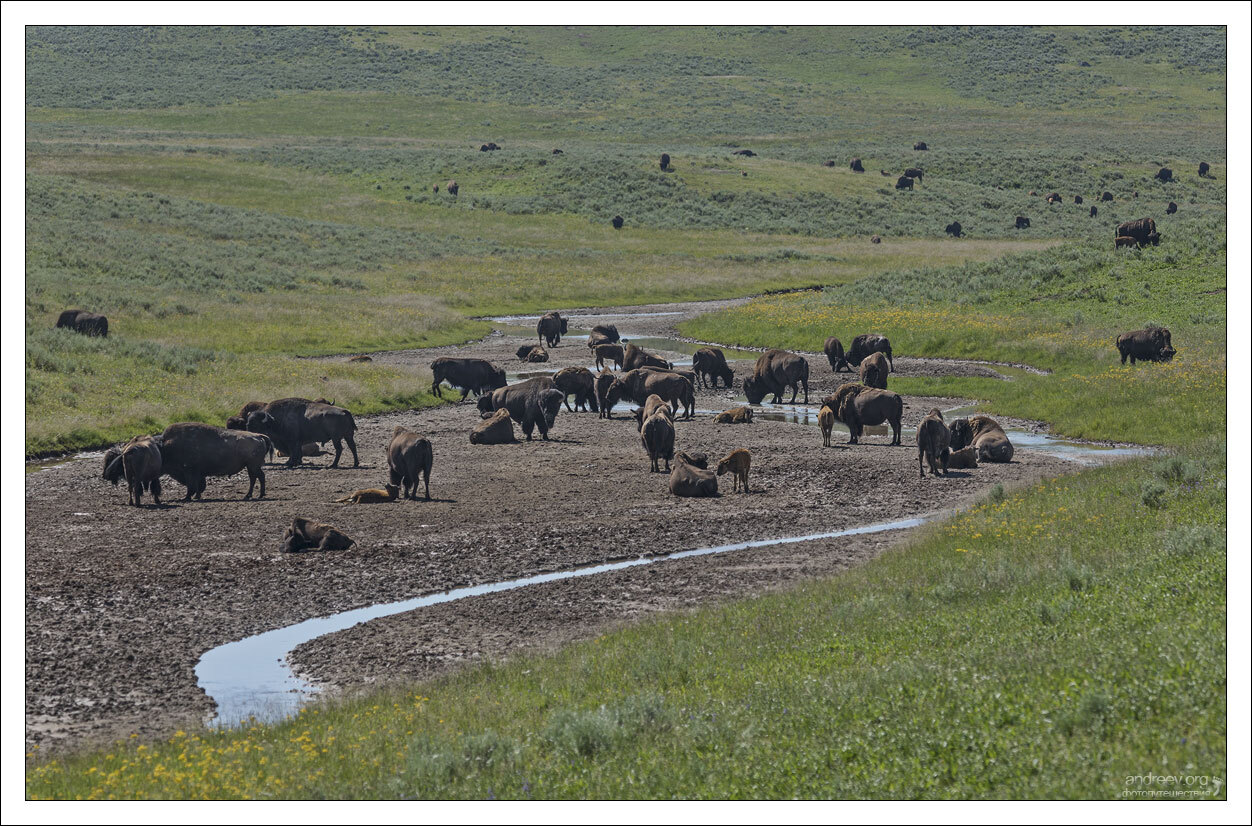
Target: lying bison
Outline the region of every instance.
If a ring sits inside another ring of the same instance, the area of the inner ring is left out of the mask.
[[[623,362],[623,369],[627,371],[634,370],[642,367],[649,366],[665,369],[672,369],[672,364],[658,357],[647,352],[632,343],[628,343],[624,351]]]
[[[887,377],[891,366],[882,352],[874,352],[861,361],[859,368],[859,374],[860,382],[869,387],[886,390],[887,386]]]
[[[881,353],[886,357],[890,370],[894,370],[892,347],[888,338],[878,334],[861,334],[854,338],[846,356],[846,362],[852,365],[859,366],[863,360],[873,353],[877,352]]]
[[[690,419],[694,417],[694,387],[687,378],[671,371],[649,370],[645,368],[626,371],[614,377],[606,392],[602,405],[602,411],[606,408],[610,411],[617,401],[624,399],[638,404],[645,404],[650,395],[655,394],[671,404],[676,412],[681,404],[684,411],[683,418]]]
[[[425,499],[430,500],[429,482],[433,463],[433,450],[430,442],[416,433],[401,426],[396,426],[387,448],[390,482],[392,486],[402,486],[405,498],[412,500],[416,499],[416,488],[420,479],[424,477]]]
[[[352,538],[330,525],[301,517],[295,517],[290,527],[286,529],[281,546],[281,552],[296,552],[310,550],[324,551],[346,550],[356,543]]]
[[[1116,338],[1116,346],[1121,357],[1121,362],[1124,366],[1128,357],[1132,365],[1138,360],[1154,362],[1169,362],[1177,352],[1172,346],[1170,331],[1166,328],[1154,327],[1121,334]]]
[[[1167,204],[1166,213],[1168,215],[1175,214],[1178,210],[1178,206],[1176,202],[1171,201]]]
[[[260,483],[259,498],[265,497],[265,478],[263,463],[272,446],[270,439],[265,435],[225,429],[202,423],[179,423],[168,426],[161,435],[160,446],[163,472],[187,488],[184,500],[201,499],[209,476],[231,476],[246,468],[249,475],[249,490],[243,499],[251,499],[256,483]]]
[[[914,186],[913,178],[906,176],[900,176],[895,184],[895,190],[912,190]]]
[[[900,434],[903,409],[903,401],[899,395],[890,391],[867,387],[859,384],[845,384],[838,388],[833,395],[823,400],[823,406],[831,408],[838,420],[848,427],[850,436],[849,444],[857,444],[865,426],[889,423],[893,432],[892,445],[901,445]]]
[[[303,445],[312,442],[316,443],[333,442],[336,455],[330,467],[338,467],[342,452],[342,442],[346,442],[353,455],[354,467],[360,466],[354,435],[357,429],[352,415],[348,410],[328,403],[295,397],[273,401],[262,408],[251,412],[247,418],[247,431],[261,433],[269,437],[277,449],[288,454],[288,468],[302,464]]]
[[[554,384],[564,395],[564,403],[567,410],[574,412],[590,409],[590,412],[599,412],[599,407],[596,399],[594,374],[585,367],[567,367],[557,372],[553,377]],[[576,404],[571,408],[569,398],[573,394]]]
[[[720,379],[727,389],[733,385],[733,371],[729,366],[722,349],[714,347],[705,347],[700,349],[693,355],[692,366],[702,386],[716,388]]]
[[[923,459],[929,464],[932,475],[939,475],[939,467],[942,466],[944,476],[948,473],[947,463],[949,455],[950,432],[943,420],[941,412],[936,408],[932,408],[928,414],[919,423],[916,436],[918,449],[919,473],[921,478],[925,478]]]
[[[1060,194],[1056,192],[1051,192],[1045,196],[1045,200],[1048,204],[1052,204],[1061,203],[1062,198]]]
[[[540,342],[552,347],[559,345],[562,335],[568,333],[568,319],[564,318],[556,311],[547,313],[538,320],[537,327],[537,332]]]
[[[1118,225],[1115,231],[1115,237],[1134,237],[1140,246],[1145,246],[1150,244],[1154,246],[1159,245],[1160,236],[1153,218],[1149,217],[1131,221],[1124,222]]]
[[[950,449],[954,451],[960,450],[968,446],[974,447],[979,462],[1011,462],[1014,449],[1002,427],[994,420],[984,415],[977,415],[972,417],[953,420],[950,429]]]
[[[920,141],[915,143],[913,147],[915,151],[928,151],[928,146],[925,141]]]
[[[753,423],[753,411],[751,407],[747,406],[739,406],[721,412],[715,415],[713,419],[714,423],[729,424]]]
[[[977,460],[976,449],[971,445],[961,449],[949,452],[946,464],[947,469],[976,469],[978,465]]]
[[[1030,228],[1031,224],[1030,219],[1024,216],[1016,216],[1015,221],[1015,229],[1023,229]]]
[[[808,362],[801,356],[783,350],[771,349],[759,356],[754,367],[752,376],[745,378],[743,386],[744,393],[751,404],[760,404],[767,394],[773,394],[772,404],[782,404],[782,394],[789,387],[792,392],[792,396],[788,403],[796,403],[799,387],[803,387],[805,395],[804,404],[809,402],[809,390],[808,386],[809,368]]]
[[[512,419],[507,409],[502,409],[497,411],[489,418],[482,420],[470,433],[469,440],[471,444],[493,445],[498,444],[511,444],[517,441],[514,435]]]
[[[843,346],[840,340],[835,337],[829,337],[825,339],[823,350],[827,358],[833,372],[839,372],[842,368],[846,368],[851,373],[851,367],[846,359]]]
[[[69,329],[81,334],[89,336],[108,337],[108,319],[103,315],[80,310],[65,310],[59,316],[55,327]]]
[[[467,358],[439,357],[430,364],[433,377],[432,392],[436,397],[442,397],[441,387],[444,382],[455,388],[460,388],[462,392],[460,401],[464,401],[471,392],[476,396],[507,385],[505,371],[480,358]]]
[[[479,398],[477,404],[480,412],[484,418],[498,410],[507,409],[512,418],[521,423],[523,433],[528,441],[532,440],[534,428],[538,427],[542,439],[547,440],[549,431],[553,426],[565,397],[550,377],[536,377],[510,386],[498,389]]]
[[[521,345],[516,351],[516,355],[519,360],[525,362],[545,362],[549,359],[546,351],[541,344]]]
[[[945,227],[945,233],[953,237],[958,238],[962,237],[963,233],[962,225],[958,222],[953,222]]]
[[[718,493],[717,475],[712,471],[697,467],[684,461],[676,461],[670,473],[669,488],[671,494],[681,497],[716,497]]]
[[[756,153],[752,150],[748,149],[741,149],[731,153],[734,155],[748,157],[755,157]]]

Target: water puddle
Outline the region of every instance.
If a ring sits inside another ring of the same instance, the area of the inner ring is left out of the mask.
[[[64,455],[41,460],[33,460],[25,462],[25,473],[29,474],[54,468],[63,465],[75,462],[89,460],[98,460],[104,457],[106,451],[86,451],[68,455]]]
[[[295,676],[286,658],[301,643],[368,621],[429,606],[541,584],[680,559],[818,540],[913,528],[944,514],[929,515],[829,532],[781,538],[741,542],[582,567],[446,591],[405,600],[374,605],[308,620],[214,648],[202,655],[195,669],[199,685],[217,706],[212,725],[232,728],[253,719],[269,723],[293,714],[319,691],[317,687]]]

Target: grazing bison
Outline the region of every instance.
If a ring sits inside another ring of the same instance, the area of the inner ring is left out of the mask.
[[[895,184],[895,190],[912,190],[914,185],[912,177],[900,176]]]
[[[975,448],[971,445],[961,449],[949,452],[947,463],[947,469],[977,469],[977,457]]]
[[[492,365],[488,360],[473,358],[439,357],[431,363],[432,380],[432,393],[438,397],[442,397],[441,387],[445,381],[452,387],[459,387],[462,392],[460,401],[464,401],[471,392],[476,396],[507,385],[505,370]]]
[[[970,446],[974,448],[979,462],[1011,462],[1014,449],[1002,427],[991,418],[983,415],[953,420],[950,428],[950,448],[954,451]]]
[[[783,350],[771,349],[761,354],[755,363],[753,375],[744,379],[743,390],[750,404],[760,404],[767,394],[773,394],[772,404],[782,404],[782,394],[788,386],[792,391],[792,397],[788,403],[795,403],[799,387],[803,385],[806,405],[809,400],[809,390],[808,386],[809,368],[808,362],[801,356]]]
[[[1074,195],[1074,205],[1083,205],[1083,197],[1080,195]]]
[[[459,190],[459,186],[455,180],[452,180],[447,183],[446,188],[447,192],[453,196],[457,196]]]
[[[924,141],[920,141],[915,143],[913,147],[915,151],[928,151],[928,145]]]
[[[562,335],[568,333],[568,319],[561,316],[559,312],[551,311],[542,316],[537,323],[537,334],[541,343],[545,343],[549,348],[559,345]]]
[[[599,406],[599,418],[612,418],[611,413],[611,409],[612,405],[608,401],[609,392],[615,380],[614,375],[608,371],[602,371],[596,376],[595,383],[595,390],[597,399]]]
[[[1114,198],[1111,192],[1105,190],[1101,195],[1100,201],[1105,202],[1113,202]]]
[[[756,153],[749,149],[741,149],[731,153],[734,155],[748,157],[755,157]]]
[[[1095,205],[1091,205],[1089,213],[1089,217],[1097,217],[1098,213],[1097,207]]]
[[[1132,221],[1124,222],[1118,225],[1115,232],[1115,237],[1127,236],[1135,238],[1139,246],[1154,245],[1159,245],[1160,237],[1154,219],[1149,217]]]
[[[892,445],[901,445],[900,434],[903,409],[903,401],[899,395],[890,391],[871,388],[858,384],[845,384],[838,388],[833,395],[823,400],[823,405],[831,409],[838,420],[848,427],[850,436],[849,444],[857,444],[865,426],[889,423],[893,432]]]
[[[682,405],[684,411],[683,418],[690,419],[694,417],[694,389],[690,380],[683,376],[670,371],[655,371],[644,369],[627,370],[616,376],[606,392],[602,407],[606,405],[610,408],[621,398],[639,404],[645,404],[649,396],[654,393],[672,405],[675,411]]]
[[[918,425],[916,436],[918,450],[919,474],[921,478],[925,478],[923,459],[929,464],[932,475],[939,475],[939,467],[942,466],[943,475],[947,476],[950,438],[950,433],[940,411],[933,407]]]
[[[921,168],[911,167],[913,168],[907,168],[903,173],[905,177],[913,178],[917,180],[918,183],[922,182],[924,173]]]
[[[753,411],[751,407],[747,406],[739,406],[721,412],[715,415],[713,419],[714,423],[729,424],[753,423]]]
[[[355,544],[355,540],[332,526],[302,517],[295,517],[290,527],[285,531],[281,548],[281,552],[296,552],[308,550],[328,551],[337,550],[345,550]]]
[[[872,244],[881,244],[881,237],[878,235],[873,235],[870,240]]]
[[[890,342],[887,337],[877,334],[862,334],[855,337],[846,356],[846,362],[850,365],[860,365],[863,360],[873,353],[878,352],[882,353],[888,360],[889,370],[894,370],[893,354]]]
[[[396,426],[388,446],[387,451],[390,482],[392,487],[403,486],[405,499],[416,499],[416,488],[420,479],[424,482],[425,500],[430,501],[429,485],[431,470],[433,466],[433,450],[430,441],[410,430],[401,426]]]
[[[859,368],[859,375],[861,383],[869,387],[886,390],[887,386],[887,376],[890,369],[889,363],[882,352],[874,352],[861,361]]]
[[[835,337],[829,337],[825,339],[823,350],[827,358],[833,372],[839,372],[842,368],[846,368],[851,373],[851,367],[846,359],[843,346],[840,340]]]
[[[660,168],[662,171],[666,171],[669,169],[671,158],[667,153],[663,153],[660,157]]]
[[[1178,206],[1176,202],[1170,201],[1167,205],[1166,214],[1175,214],[1178,210]]]
[[[664,369],[672,369],[672,364],[654,355],[648,353],[634,344],[629,342],[624,350],[623,363],[623,369],[628,371],[648,366]]]
[[[361,504],[391,502],[396,500],[400,488],[394,484],[386,484],[384,488],[366,489],[357,490],[345,497],[336,500],[337,503]]]
[[[1115,249],[1119,249],[1125,247],[1129,248],[1133,247],[1136,248],[1141,246],[1136,239],[1130,236],[1117,236],[1115,239]]]
[[[310,442],[321,443],[332,441],[335,448],[335,457],[330,467],[338,467],[342,452],[342,442],[346,442],[353,455],[354,467],[360,466],[354,435],[357,428],[352,414],[346,409],[322,402],[295,397],[273,401],[261,409],[252,411],[247,418],[247,430],[256,433],[263,433],[271,439],[276,448],[288,454],[288,468],[302,464],[303,445]]]
[[[624,351],[621,345],[617,344],[601,344],[594,347],[595,359],[595,367],[598,369],[604,369],[606,361],[610,362],[619,370],[623,369]]]
[[[146,435],[133,438],[123,445],[113,447],[106,453],[104,477],[115,485],[122,478],[126,479],[128,490],[128,504],[137,507],[141,504],[144,489],[150,490],[156,505],[160,505],[162,465],[161,436]]]
[[[1062,199],[1059,193],[1055,192],[1050,192],[1045,198],[1046,202],[1050,204],[1061,203]]]
[[[487,445],[515,443],[517,441],[514,435],[512,419],[507,409],[502,409],[495,412],[490,418],[482,420],[470,433],[469,440],[471,444],[483,444]]]
[[[1200,162],[1198,169],[1198,175],[1201,177],[1209,177],[1210,165],[1206,162]]]
[[[728,389],[733,385],[733,371],[729,366],[722,349],[714,347],[706,347],[698,350],[693,356],[692,365],[702,386],[716,388],[720,379]]]
[[[1132,365],[1138,361],[1169,362],[1177,352],[1172,346],[1170,331],[1166,328],[1155,327],[1121,334],[1116,338],[1116,345],[1124,365],[1128,357]]]
[[[80,310],[65,310],[59,316],[55,327],[70,329],[81,334],[89,336],[108,337],[108,319],[103,315]]]
[[[1159,169],[1154,178],[1161,182],[1172,182],[1173,178],[1173,173],[1171,169],[1162,167],[1164,168]]]
[[[1017,216],[1015,220],[1015,229],[1022,229],[1029,228],[1031,225],[1030,218],[1023,216]]]
[[[614,229],[620,230],[624,224],[624,219],[620,214],[615,216],[611,219],[611,223]]]
[[[850,163],[850,168],[853,172],[862,173],[865,171],[861,158],[853,158]],[[831,161],[827,164],[833,166],[835,162]]]
[[[738,492],[741,483],[745,494],[750,492],[748,484],[748,479],[751,461],[751,455],[748,450],[742,448],[734,450],[719,462],[716,475],[721,476],[729,472],[733,474],[734,482],[733,492]]]
[[[477,405],[483,417],[501,409],[507,409],[513,419],[520,422],[527,441],[532,440],[534,428],[538,427],[541,437],[546,441],[565,397],[555,386],[553,379],[545,376],[533,378],[510,386],[498,389],[479,398]]]
[[[260,483],[259,499],[265,497],[265,478],[263,463],[272,446],[270,439],[264,435],[225,429],[202,423],[176,423],[166,428],[160,439],[162,471],[187,488],[184,501],[201,498],[206,486],[206,478],[212,476],[230,476],[246,468],[249,475],[249,490],[243,499],[251,499],[256,483]]]
[[[838,164],[833,160],[828,160],[822,163],[822,167],[833,168]],[[863,169],[859,171],[864,171]]]
[[[945,227],[945,233],[957,238],[961,237],[963,233],[962,225],[958,222],[953,222]]]
[[[594,374],[588,369],[584,367],[567,367],[557,372],[553,378],[556,388],[564,394],[564,402],[566,409],[571,412],[584,411],[589,408],[590,412],[599,412],[595,391],[595,381]],[[575,399],[575,406],[571,408],[569,398],[572,394]]]
[[[675,462],[670,473],[669,488],[671,494],[681,497],[716,497],[718,494],[716,474],[712,471],[697,467],[684,461]]]
[[[610,343],[618,343],[622,340],[619,332],[615,325],[609,324],[598,324],[591,328],[591,334],[589,337],[588,346],[593,348],[599,344]]]
[[[641,422],[640,429],[640,437],[651,463],[650,472],[660,472],[660,460],[665,459],[665,471],[669,473],[674,453],[675,432],[672,417],[660,410]]]
[[[823,443],[824,447],[830,447],[833,428],[836,420],[835,412],[828,406],[824,404],[819,411],[818,420],[819,426],[823,435]]]

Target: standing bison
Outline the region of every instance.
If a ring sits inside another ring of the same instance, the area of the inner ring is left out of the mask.
[[[662,405],[663,409],[657,411],[643,421],[640,426],[640,439],[650,459],[650,472],[660,472],[660,460],[665,459],[665,472],[670,472],[674,451],[675,433],[672,419],[667,412],[669,407]]]
[[[595,378],[591,371],[584,367],[567,367],[557,372],[553,377],[555,387],[564,394],[564,403],[567,410],[575,412],[589,408],[591,412],[599,412],[595,389]],[[575,406],[571,408],[569,398],[572,394],[575,399]]]
[[[887,377],[890,367],[888,361],[882,352],[874,352],[862,360],[859,369],[859,375],[861,383],[869,387],[886,390],[887,386]]]
[[[159,481],[163,471],[160,436],[146,436],[135,437],[120,447],[115,446],[106,452],[104,478],[115,485],[120,479],[125,478],[128,489],[128,504],[137,507],[141,505],[142,495],[145,489],[150,491],[156,505],[160,505],[161,486]]]
[[[863,360],[873,353],[877,352],[881,353],[886,357],[890,370],[894,371],[892,348],[888,337],[876,334],[862,334],[855,337],[846,356],[846,362],[852,365],[859,366]]]
[[[1178,206],[1176,202],[1171,201],[1167,204],[1166,213],[1170,215],[1175,214],[1178,210]]]
[[[621,341],[620,333],[614,324],[599,324],[592,327],[588,340],[588,347],[593,348],[602,344],[608,344],[617,343]]]
[[[979,462],[1011,462],[1014,449],[1002,427],[994,420],[984,415],[977,415],[967,419],[963,418],[954,420],[950,428],[950,450],[957,451],[973,445]]]
[[[416,500],[416,489],[420,479],[424,477],[425,500],[430,501],[429,481],[433,463],[433,450],[430,442],[416,433],[401,426],[396,426],[387,449],[390,484],[394,487],[403,487],[405,499]]]
[[[671,159],[668,153],[663,153],[660,157],[660,169],[667,172],[670,166]]]
[[[256,482],[260,483],[259,498],[265,498],[264,458],[271,448],[271,440],[264,435],[225,429],[202,423],[178,423],[168,426],[160,437],[162,471],[187,488],[184,501],[201,498],[206,486],[206,478],[212,476],[231,476],[246,468],[249,475],[249,490],[243,499],[251,499]]]
[[[620,230],[624,225],[624,218],[620,215],[615,215],[611,220],[611,224],[614,229]]]
[[[801,385],[805,392],[804,404],[809,402],[809,390],[808,386],[809,368],[808,362],[801,356],[783,350],[771,349],[759,356],[754,367],[753,375],[744,379],[743,390],[750,404],[760,404],[768,393],[773,395],[772,404],[782,404],[782,394],[789,387],[792,392],[792,396],[788,403],[795,403]]]
[[[603,412],[608,411],[622,398],[640,405],[645,404],[650,395],[655,394],[672,405],[676,412],[681,404],[683,408],[683,418],[690,419],[694,417],[694,386],[686,377],[670,371],[644,369],[627,370],[615,377],[609,386],[601,403]]]
[[[540,342],[552,347],[559,345],[562,335],[568,333],[568,319],[563,317],[557,312],[549,312],[540,318],[537,324],[537,332]]]
[[[65,310],[59,316],[55,327],[69,329],[84,335],[96,337],[108,337],[108,319],[103,315],[80,310]]]
[[[1154,178],[1163,183],[1172,182],[1173,178],[1173,174],[1172,169],[1163,167],[1159,169]]]
[[[1115,199],[1112,193],[1108,191],[1104,191],[1101,195],[1100,200],[1103,202],[1111,202]]]
[[[914,186],[913,178],[906,176],[900,176],[895,184],[895,190],[912,190]]]
[[[719,379],[724,382],[726,388],[731,388],[733,381],[733,371],[729,366],[722,349],[714,347],[706,347],[700,349],[694,354],[692,363],[694,371],[703,387],[717,388]]]
[[[831,409],[837,419],[849,428],[849,444],[857,444],[865,426],[889,423],[893,432],[892,445],[900,445],[901,422],[903,413],[903,402],[901,397],[895,393],[858,384],[845,384],[838,388],[833,395],[823,400],[823,406]]]
[[[459,185],[455,180],[451,180],[447,183],[446,188],[447,192],[453,196],[457,196],[459,191]]]
[[[1154,245],[1159,245],[1161,235],[1157,230],[1154,219],[1149,217],[1132,221],[1124,222],[1118,225],[1115,231],[1115,237],[1131,237],[1137,240],[1139,246]]]
[[[833,336],[825,339],[823,350],[827,358],[833,372],[839,372],[841,368],[845,368],[851,373],[851,367],[847,361],[842,343],[838,338]]]
[[[1098,210],[1096,206],[1092,205],[1089,211],[1089,217],[1094,218],[1098,216]]]
[[[913,147],[915,151],[928,151],[928,146],[925,141],[920,141],[915,143]]]
[[[1210,165],[1206,162],[1200,162],[1198,169],[1198,175],[1201,177],[1210,177],[1209,173],[1210,171]]]
[[[621,345],[617,344],[600,344],[594,347],[595,359],[595,368],[604,370],[606,362],[611,362],[619,370],[623,369],[624,351]]]
[[[859,173],[863,173],[865,170],[863,166],[861,158],[853,158],[850,163],[850,169],[854,172]],[[832,161],[829,165],[833,165]]]
[[[903,173],[905,177],[914,178],[919,184],[923,179],[924,171],[920,168],[912,167],[914,168],[907,168]]]
[[[1170,331],[1166,328],[1155,327],[1121,334],[1116,338],[1116,346],[1119,352],[1122,365],[1129,358],[1132,365],[1138,360],[1156,362],[1169,362],[1177,352],[1172,346]]]
[[[1016,216],[1015,221],[1015,229],[1021,230],[1022,229],[1030,228],[1031,224],[1030,219],[1024,216]]]
[[[288,455],[288,468],[302,464],[303,444],[333,441],[336,455],[330,467],[338,467],[342,452],[342,442],[346,442],[353,455],[354,467],[360,466],[354,435],[357,429],[352,414],[346,409],[322,402],[295,397],[273,401],[247,416],[247,431],[267,435],[277,448]]]
[[[498,410],[507,409],[514,420],[519,421],[527,440],[532,440],[534,428],[538,427],[542,439],[547,440],[549,431],[552,427],[565,397],[556,387],[552,378],[546,376],[533,378],[510,386],[498,389],[479,398],[476,405],[484,418]]]
[[[963,233],[962,225],[958,222],[953,222],[945,227],[945,233],[953,237],[958,238],[962,237]]]
[[[624,350],[623,363],[623,369],[629,371],[648,366],[664,369],[672,369],[672,364],[656,356],[649,353],[630,342]]]
[[[1082,205],[1084,201],[1082,195],[1074,195],[1074,205]]]
[[[505,371],[501,368],[496,367],[486,360],[477,358],[465,358],[441,357],[432,361],[431,368],[433,377],[432,392],[436,397],[442,397],[441,386],[446,381],[450,386],[462,388],[461,402],[472,392],[475,396],[502,387],[507,384]]]
[[[925,478],[924,460],[929,463],[932,475],[939,475],[939,467],[942,466],[944,476],[948,473],[947,463],[949,454],[950,432],[938,408],[933,408],[919,423],[916,434],[918,450],[919,474],[921,478]]]

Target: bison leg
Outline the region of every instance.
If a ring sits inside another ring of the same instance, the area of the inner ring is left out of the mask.
[[[568,412],[576,412],[574,408],[570,406],[569,394],[566,394],[564,401],[564,405]]]
[[[902,445],[900,434],[901,427],[900,420],[898,419],[890,423],[893,431],[893,439],[891,443],[893,445]]]
[[[425,500],[430,502],[431,498],[429,489],[430,473],[431,469],[428,467],[424,469],[423,477],[424,477]]]
[[[149,488],[156,505],[160,506],[161,485],[159,478],[152,480]]]
[[[354,437],[351,433],[345,436],[345,440],[353,455],[354,467],[359,467],[359,459]]]
[[[342,442],[340,438],[336,438],[332,439],[335,450],[335,457],[330,468],[337,468],[339,465],[342,452]]]

